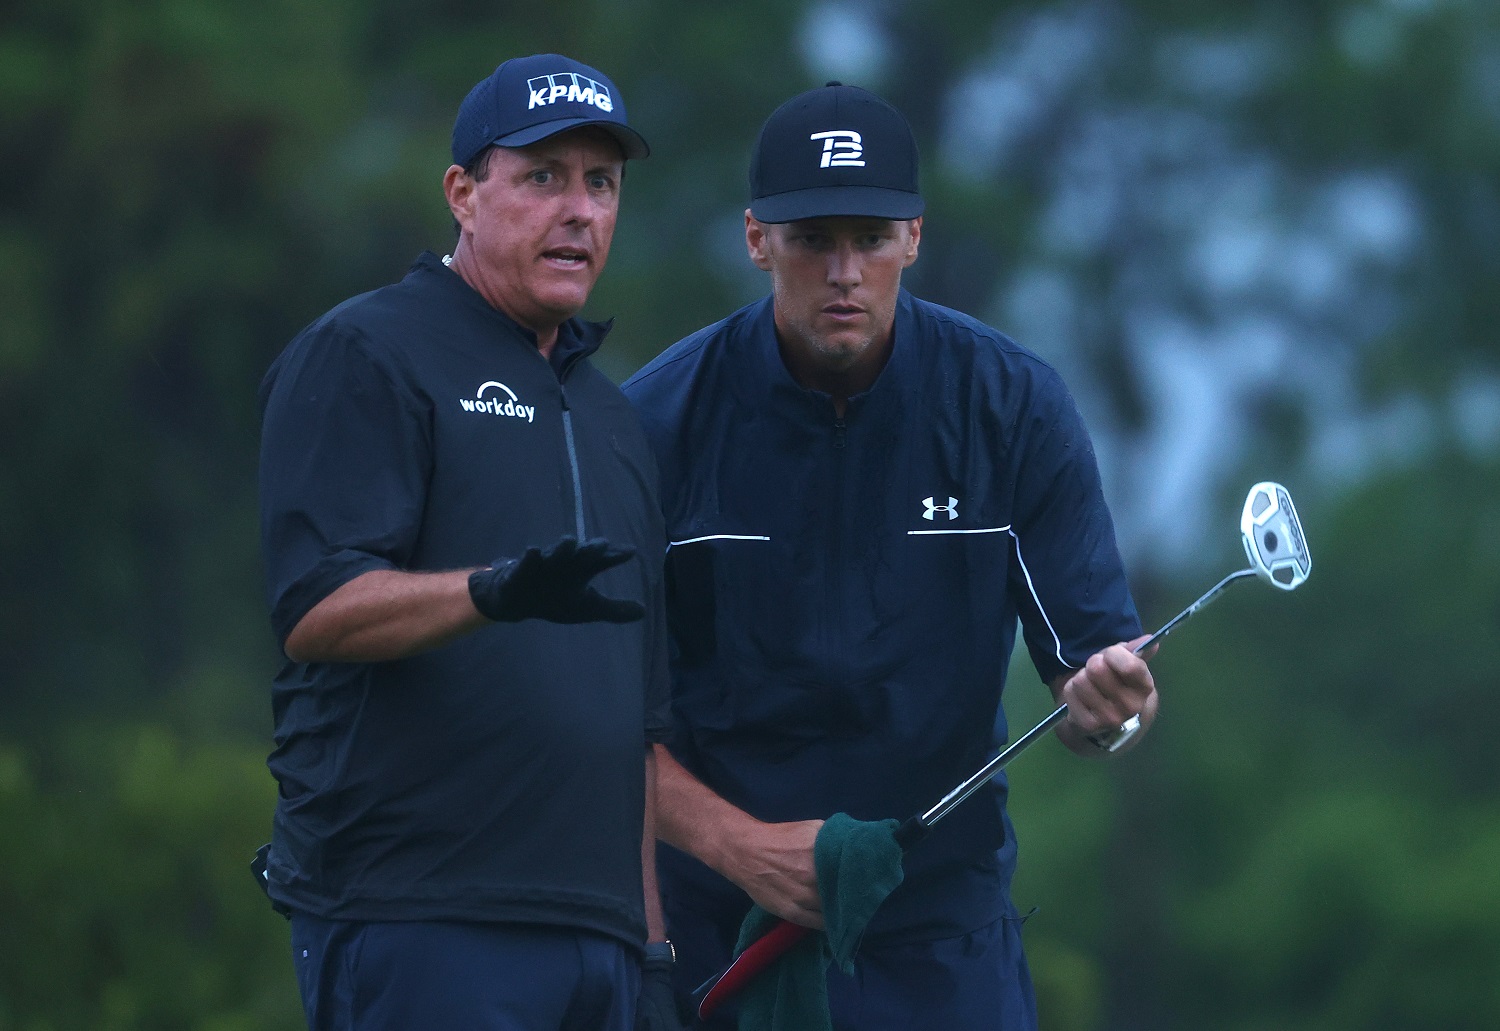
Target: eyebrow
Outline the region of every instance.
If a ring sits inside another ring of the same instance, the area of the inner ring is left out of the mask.
[[[609,171],[617,175],[623,172],[625,161],[621,159],[607,159],[601,162],[584,166],[584,174],[595,174],[602,171]],[[535,163],[545,167],[554,168],[566,167],[572,163],[553,153],[552,155],[537,155]]]
[[[819,233],[827,235],[834,235],[846,224],[822,219],[811,219],[792,223],[784,223],[790,236],[810,233]],[[854,235],[882,235],[889,231],[893,233],[897,220],[871,219],[848,227],[853,231]],[[792,225],[800,228],[793,229]]]

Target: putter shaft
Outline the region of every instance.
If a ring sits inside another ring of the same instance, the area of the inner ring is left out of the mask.
[[[1285,488],[1269,481],[1253,485],[1243,509],[1241,531],[1245,552],[1253,567],[1229,574],[1132,650],[1138,655],[1167,636],[1177,626],[1217,598],[1229,585],[1247,577],[1259,577],[1282,590],[1293,590],[1306,579],[1311,567],[1305,537]],[[928,830],[1067,716],[1069,706],[1062,704],[923,814],[910,817],[896,829],[895,838],[903,850],[923,838]],[[701,997],[698,1013],[704,1018],[806,934],[809,929],[783,920],[763,937],[747,946],[726,969],[703,983],[693,995]]]
[[[902,826],[903,836],[914,840],[965,800],[1000,771],[1015,757],[1067,717],[1068,706],[1063,703],[1034,727],[1009,745],[993,759],[952,791],[925,813],[911,821],[921,826]],[[1138,655],[1168,635],[1172,629],[1209,604],[1231,584],[1243,578],[1257,576],[1255,569],[1245,569],[1229,574],[1135,648],[1133,652]]]

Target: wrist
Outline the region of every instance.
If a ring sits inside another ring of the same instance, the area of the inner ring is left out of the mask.
[[[648,941],[645,946],[644,961],[645,965],[671,967],[675,962],[675,947],[669,939],[658,941]]]
[[[516,621],[519,617],[513,610],[515,605],[505,592],[506,581],[516,563],[513,559],[497,561],[494,565],[472,571],[467,578],[468,595],[475,609],[486,618],[492,621]]]
[[[760,821],[737,809],[726,804],[703,813],[703,818],[694,829],[690,839],[677,846],[695,857],[716,873],[740,887],[745,873],[742,866],[751,850]]]

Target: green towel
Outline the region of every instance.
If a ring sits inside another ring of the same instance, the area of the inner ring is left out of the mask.
[[[828,818],[815,841],[815,861],[826,931],[807,935],[742,990],[738,1031],[831,1031],[825,972],[830,960],[846,973],[853,971],[853,958],[868,922],[886,897],[902,880],[901,849],[893,836],[899,821],[861,822],[841,813]],[[778,920],[758,906],[753,908],[742,925],[736,955],[764,934]]]

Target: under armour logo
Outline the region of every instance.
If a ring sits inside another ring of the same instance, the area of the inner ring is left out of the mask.
[[[824,140],[820,166],[824,168],[846,166],[864,167],[865,163],[862,154],[862,138],[859,132],[848,130],[836,130],[811,134],[809,138],[814,141]]]
[[[958,499],[949,496],[946,505],[936,505],[934,497],[929,497],[924,500],[925,511],[923,517],[930,521],[935,520],[935,515],[940,512],[945,513],[950,521],[957,518],[957,511]]]

